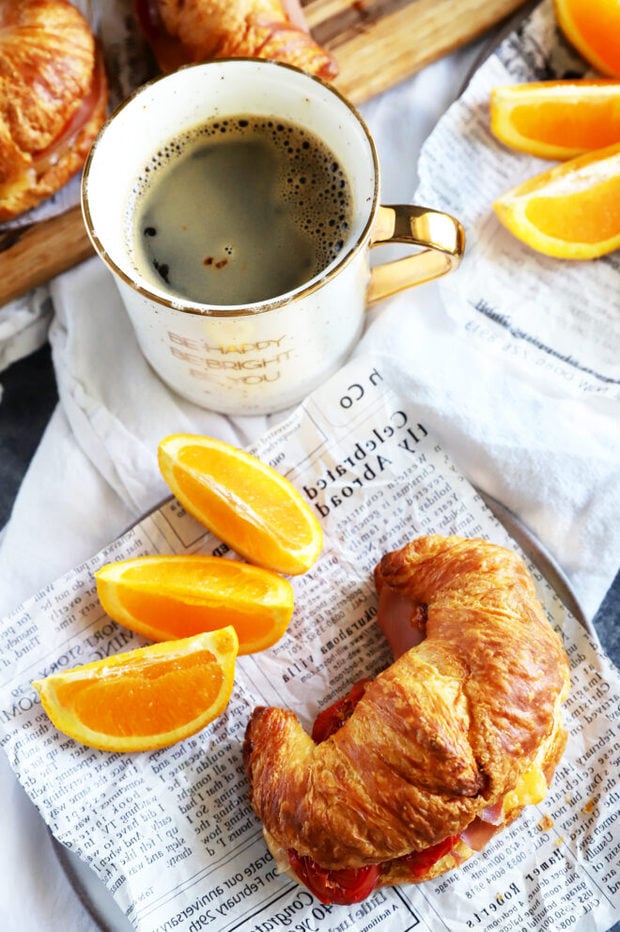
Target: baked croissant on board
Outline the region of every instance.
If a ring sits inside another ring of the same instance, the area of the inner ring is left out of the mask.
[[[383,557],[374,572],[379,599],[379,623],[392,644],[407,631],[413,644],[376,678],[358,684],[349,696],[318,717],[312,737],[306,733],[293,712],[278,708],[255,708],[245,733],[244,758],[252,805],[263,824],[266,841],[280,867],[290,871],[324,902],[349,904],[364,899],[378,886],[423,882],[457,866],[519,815],[525,805],[543,799],[567,740],[560,708],[569,690],[569,661],[537,598],[531,576],[518,554],[484,540],[436,536],[422,537]]]
[[[170,72],[185,64],[224,58],[244,57],[267,59],[285,62],[327,80],[335,77],[339,73],[336,61],[330,53],[315,42],[310,33],[290,17],[282,0],[176,0],[134,0],[135,11],[145,36],[162,71]]]
[[[82,167],[92,143],[106,117],[107,101],[107,83],[102,61],[89,25],[80,12],[67,0],[0,0],[0,221],[13,219],[48,198],[66,184]]]

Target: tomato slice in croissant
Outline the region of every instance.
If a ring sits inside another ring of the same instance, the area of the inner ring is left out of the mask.
[[[335,870],[325,869],[308,856],[301,856],[293,849],[289,849],[288,854],[291,869],[307,888],[323,903],[338,905],[348,905],[365,900],[375,888],[380,874],[380,866],[370,865],[366,867]]]
[[[362,901],[368,897],[375,888],[381,874],[381,865],[369,865],[365,867],[332,870],[324,868],[308,856],[301,856],[292,848],[287,851],[291,869],[307,888],[324,904],[348,905]],[[360,700],[370,679],[364,678],[353,685],[350,692],[318,714],[313,726],[312,737],[317,744],[325,740],[337,731],[352,713]],[[412,880],[422,877],[439,860],[451,851],[459,840],[459,835],[454,835],[422,851],[413,852],[399,860],[410,870]]]
[[[348,694],[325,709],[316,718],[313,726],[312,737],[317,744],[325,740],[338,730],[352,713],[355,707],[362,697],[366,686],[372,680],[364,678],[353,685]]]
[[[448,837],[442,841],[421,851],[417,851],[405,856],[400,859],[401,863],[407,867],[411,872],[412,880],[423,877],[439,860],[451,852],[459,840],[459,835],[448,836]]]
[[[290,709],[255,708],[244,736],[244,762],[253,808],[263,823],[265,839],[277,860],[285,854],[301,881],[324,897],[335,893],[343,903],[349,886],[356,897],[374,880],[374,886],[424,882],[458,866],[530,805],[543,800],[567,739],[561,708],[569,689],[569,662],[560,640],[550,625],[526,566],[517,553],[484,540],[430,535],[384,556],[374,572],[379,599],[379,623],[386,634],[391,630],[381,613],[394,611],[415,643],[375,678],[362,684],[321,714],[310,736]]]

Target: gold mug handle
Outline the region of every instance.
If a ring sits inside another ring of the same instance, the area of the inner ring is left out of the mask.
[[[373,227],[370,242],[371,247],[391,243],[402,243],[423,248],[412,255],[372,267],[366,301],[371,304],[416,284],[420,284],[444,275],[458,267],[465,250],[465,231],[460,222],[447,213],[413,205],[380,205]]]

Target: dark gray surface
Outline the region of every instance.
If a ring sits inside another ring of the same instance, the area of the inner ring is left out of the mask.
[[[0,377],[4,392],[0,405],[0,528],[4,526],[10,515],[11,509],[21,481],[57,401],[57,393],[49,346],[46,345],[39,351],[9,367]],[[604,649],[616,666],[620,666],[620,572],[594,620],[594,624]]]
[[[0,384],[3,388],[3,394],[0,400],[0,528],[4,527],[10,515],[13,502],[24,474],[57,401],[57,393],[49,346],[46,344],[41,350],[14,364],[0,374]]]

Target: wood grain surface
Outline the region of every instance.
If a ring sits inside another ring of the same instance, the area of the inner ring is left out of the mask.
[[[339,63],[340,74],[333,84],[357,106],[407,78],[426,65],[473,40],[517,10],[525,0],[356,0],[302,0],[305,16],[315,39],[333,52]],[[69,269],[94,253],[84,227],[79,206],[56,217],[20,230],[0,231],[0,306]]]
[[[319,43],[330,49],[338,61],[340,73],[334,84],[355,104],[359,104],[402,81],[426,65],[475,39],[523,5],[523,0],[358,0],[302,0],[305,16],[313,34]]]

